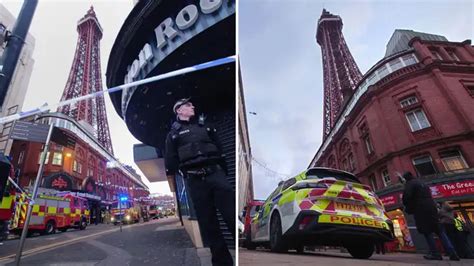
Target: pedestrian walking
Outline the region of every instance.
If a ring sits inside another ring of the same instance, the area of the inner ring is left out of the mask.
[[[465,255],[464,247],[461,239],[458,230],[455,225],[455,220],[454,216],[453,209],[447,202],[443,202],[438,204],[438,208],[441,228],[446,234],[450,240],[457,253],[460,258],[465,258],[464,253]]]
[[[405,211],[409,214],[413,214],[418,232],[424,235],[430,250],[430,254],[424,255],[425,260],[442,260],[442,257],[436,246],[434,238],[434,234],[438,235],[444,248],[449,255],[450,260],[460,260],[451,242],[444,231],[440,227],[438,212],[436,204],[433,199],[429,187],[419,180],[414,177],[410,172],[405,172],[402,177],[406,182],[404,187],[403,198],[402,200],[405,207]]]
[[[168,178],[173,180],[176,173],[180,171],[186,179],[189,192],[195,208],[197,218],[208,240],[212,255],[212,265],[233,265],[233,260],[221,232],[216,214],[218,208],[231,232],[235,235],[235,192],[226,177],[225,164],[220,143],[217,137],[216,129],[204,120],[203,115],[199,119],[195,118],[194,107],[189,98],[178,100],[172,109],[177,116],[177,121],[173,123],[170,131],[166,139],[165,150],[165,162]]]
[[[473,250],[469,244],[467,239],[470,233],[470,231],[465,223],[461,219],[456,213],[454,216],[454,226],[455,230],[454,231],[456,234],[458,241],[458,248],[455,247],[457,252],[460,257],[460,258],[473,259],[474,259],[474,254]],[[458,250],[459,247],[459,252]]]

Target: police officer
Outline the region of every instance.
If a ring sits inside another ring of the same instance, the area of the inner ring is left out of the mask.
[[[172,180],[179,170],[187,180],[190,195],[196,211],[197,218],[208,240],[211,249],[213,265],[232,265],[233,261],[219,228],[219,224],[216,214],[216,208],[220,211],[227,225],[235,238],[235,192],[226,178],[225,165],[222,155],[222,150],[216,134],[216,129],[209,125],[202,116],[196,122],[194,108],[188,97],[177,101],[172,109],[177,116],[177,121],[173,123],[166,139],[165,150],[165,162],[168,178]]]

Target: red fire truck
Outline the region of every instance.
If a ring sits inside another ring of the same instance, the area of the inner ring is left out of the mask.
[[[251,221],[255,216],[255,215],[264,203],[264,201],[262,200],[250,200],[244,208],[242,215],[244,226],[244,231],[242,232],[241,239],[242,246],[248,248],[246,249],[252,250],[257,249],[255,245],[251,243],[250,239],[251,231],[250,233],[251,228],[250,223],[251,225]]]
[[[133,223],[138,223],[140,219],[140,206],[132,201],[127,199],[128,200],[120,201],[115,201],[112,207],[111,212],[112,214],[111,221],[115,225],[119,224],[120,222],[128,224]]]
[[[55,233],[57,229],[63,232],[67,231],[70,228],[77,228],[81,230],[85,229],[90,218],[90,214],[87,199],[67,194],[61,197],[53,196],[39,195],[34,203],[32,207],[32,213],[28,229],[29,234],[36,232],[43,234],[51,234]],[[26,194],[21,194],[16,204],[14,216],[12,220],[11,232],[18,235],[21,234],[26,218],[28,202],[26,202]]]

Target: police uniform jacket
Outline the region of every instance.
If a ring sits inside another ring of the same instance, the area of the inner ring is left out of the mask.
[[[222,163],[222,150],[216,134],[216,129],[208,123],[202,122],[198,123],[193,119],[189,121],[183,121],[179,120],[173,123],[170,131],[167,136],[165,144],[165,164],[167,175],[173,175],[179,170],[177,169],[187,170],[199,167]]]

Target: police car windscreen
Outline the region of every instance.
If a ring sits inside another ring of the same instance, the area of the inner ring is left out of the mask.
[[[314,179],[329,178],[331,177],[340,180],[359,183],[361,182],[353,175],[344,172],[334,171],[327,169],[309,169],[306,173],[307,179]]]
[[[250,213],[250,217],[254,217],[257,212],[257,210],[256,212],[257,206],[252,206]]]

